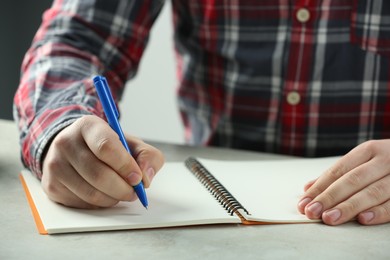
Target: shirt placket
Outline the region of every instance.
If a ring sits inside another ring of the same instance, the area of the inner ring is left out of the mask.
[[[308,83],[310,82],[312,73],[314,37],[313,30],[316,13],[315,9],[316,1],[310,0],[298,0],[293,2],[292,11],[291,28],[289,38],[289,52],[287,65],[285,82],[283,88],[283,93],[281,105],[281,152],[287,154],[304,154],[304,143],[305,129],[308,122],[305,115],[308,103],[306,94],[308,89]]]

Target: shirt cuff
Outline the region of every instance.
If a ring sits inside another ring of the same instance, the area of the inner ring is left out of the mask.
[[[51,110],[47,110],[34,120],[33,124],[30,126],[27,138],[25,140],[22,145],[22,156],[24,164],[28,168],[40,179],[42,178],[42,169],[43,157],[51,142],[56,135],[62,130],[84,115],[92,115],[97,113],[92,109],[78,105],[72,105],[67,107],[62,107]]]

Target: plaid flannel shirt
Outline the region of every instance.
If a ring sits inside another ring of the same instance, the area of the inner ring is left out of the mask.
[[[302,156],[324,156],[344,153],[365,140],[390,138],[390,83],[389,79],[390,27],[390,1],[380,0],[172,0],[174,38],[177,55],[178,94],[180,110],[186,130],[186,140],[191,144],[220,146]],[[126,81],[134,76],[148,40],[149,32],[164,3],[159,0],[56,0],[50,9],[45,12],[42,23],[24,60],[20,85],[14,99],[14,114],[19,126],[23,162],[40,178],[42,156],[50,141],[59,131],[83,115],[92,114],[104,117],[91,80],[92,75],[102,74],[108,78],[116,101],[119,101]]]

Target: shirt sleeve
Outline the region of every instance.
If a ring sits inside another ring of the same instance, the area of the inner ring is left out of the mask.
[[[93,114],[100,117],[104,115],[93,86],[92,77],[97,74],[104,75],[110,83],[111,90],[116,102],[120,99],[126,81],[135,75],[143,52],[147,43],[150,29],[163,5],[164,0],[56,0],[51,7],[44,13],[41,25],[34,38],[31,46],[24,58],[21,70],[21,80],[14,98],[14,116],[20,132],[20,139],[22,162],[40,179],[42,175],[41,163],[46,147],[57,133],[83,115]]]

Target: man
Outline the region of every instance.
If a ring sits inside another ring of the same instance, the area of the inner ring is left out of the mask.
[[[307,184],[298,209],[312,219],[322,218],[326,224],[337,225],[355,218],[361,223],[369,225],[390,222],[390,137],[389,38],[385,22],[390,16],[390,4],[382,0],[338,0],[316,1],[301,0],[225,1],[194,1],[172,0],[179,81],[180,109],[186,129],[188,143],[219,146],[311,157],[345,154],[345,156],[318,179]],[[57,0],[44,16],[43,22],[23,63],[21,83],[15,98],[15,114],[20,126],[23,161],[42,181],[43,188],[52,200],[73,207],[108,207],[122,200],[135,200],[131,187],[142,179],[147,187],[164,162],[161,152],[134,137],[127,136],[127,140],[134,153],[134,160],[126,153],[115,134],[103,120],[103,113],[91,80],[93,75],[102,74],[108,78],[116,100],[120,99],[125,82],[135,74],[148,38],[149,31],[162,6],[164,1],[96,0]]]

